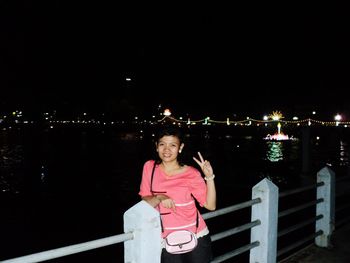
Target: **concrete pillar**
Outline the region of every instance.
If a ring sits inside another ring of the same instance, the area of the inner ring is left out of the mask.
[[[251,242],[259,241],[260,245],[251,249],[250,252],[250,263],[276,263],[277,253],[277,234],[278,212],[279,191],[277,186],[267,179],[265,178],[253,187],[252,192],[252,199],[259,198],[263,201],[252,206],[251,221],[260,220],[261,224],[252,228],[251,231]]]
[[[141,201],[129,209],[124,214],[124,233],[133,232],[135,238],[124,242],[124,263],[143,263],[145,262],[160,263],[161,245],[161,229],[159,212],[145,201]]]
[[[317,182],[323,182],[326,184],[317,188],[317,199],[322,198],[325,200],[317,204],[316,209],[316,215],[322,214],[324,217],[316,221],[316,232],[322,229],[323,234],[315,238],[315,244],[320,247],[330,247],[330,239],[331,235],[334,230],[335,220],[335,173],[328,167],[323,167],[317,174]]]

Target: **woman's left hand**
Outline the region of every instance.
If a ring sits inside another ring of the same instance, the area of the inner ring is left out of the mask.
[[[206,177],[211,177],[213,174],[213,169],[209,161],[204,159],[199,151],[198,154],[200,160],[194,157],[193,158],[200,167],[202,171]]]

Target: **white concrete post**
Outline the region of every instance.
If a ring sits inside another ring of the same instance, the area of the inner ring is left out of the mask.
[[[141,201],[129,209],[124,214],[124,233],[133,232],[135,238],[124,242],[124,263],[143,263],[145,262],[160,263],[161,245],[161,229],[159,212],[145,201]]]
[[[317,188],[317,199],[322,198],[325,200],[317,204],[316,209],[316,215],[322,214],[324,217],[316,221],[316,232],[322,229],[323,234],[315,238],[315,244],[320,247],[330,247],[330,239],[331,235],[334,230],[335,218],[335,174],[329,167],[325,167],[317,173],[317,182],[324,182],[325,184]]]
[[[256,226],[251,229],[251,242],[259,241],[260,245],[251,249],[250,252],[250,263],[276,263],[277,253],[277,235],[278,213],[278,209],[279,191],[277,186],[267,179],[265,178],[253,187],[252,192],[252,199],[260,198],[262,202],[252,206],[251,221],[260,220],[261,224]]]

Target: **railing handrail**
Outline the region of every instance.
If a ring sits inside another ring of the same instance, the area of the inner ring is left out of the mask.
[[[233,212],[241,209],[249,207],[253,205],[261,202],[261,200],[260,198],[256,198],[251,200],[239,203],[239,204],[234,205],[211,212],[204,213],[202,216],[205,220],[215,217]]]
[[[255,221],[232,228],[221,232],[213,235],[211,235],[211,239],[213,242],[220,239],[236,234],[245,230],[247,230],[253,227],[261,224],[260,220],[255,220]]]
[[[324,200],[323,198],[319,198],[319,199],[311,201],[302,205],[296,206],[289,209],[287,209],[283,211],[279,212],[278,217],[280,218],[282,217],[298,211],[308,208],[314,205],[319,203],[324,202]]]
[[[89,250],[119,243],[139,238],[136,232],[128,232],[134,229],[124,229],[125,233],[77,244],[49,250],[7,260],[1,261],[3,263],[34,263],[61,257]],[[215,258],[213,262],[221,262],[236,255],[243,253],[244,251],[260,249],[260,244],[266,248],[266,244],[263,238],[259,238],[260,234],[256,235],[256,229],[252,227],[260,225],[259,231],[266,232],[266,222],[260,221],[260,219],[265,220],[264,216],[260,217],[253,216],[253,209],[252,211],[252,219],[253,221],[210,236],[215,241],[230,236],[239,232],[253,228],[251,233],[255,233],[251,238],[251,243]],[[229,213],[258,204],[258,206],[251,207],[252,209],[266,205],[265,201],[270,202],[276,198],[268,198],[253,194],[252,196],[257,198],[211,212],[205,213],[202,215],[204,219],[209,219]],[[331,235],[332,229],[326,229],[326,232],[321,228],[311,235],[302,239],[295,243],[288,246],[277,252],[277,257],[295,248],[305,242],[314,238],[318,238],[323,234],[327,238]],[[332,203],[328,199],[323,196],[313,201],[282,211],[276,214],[276,219],[301,210],[316,204]],[[328,177],[325,181],[319,181],[318,183],[286,191],[278,194],[278,187],[277,190],[277,199],[292,194],[322,186],[328,187],[332,184]],[[312,222],[324,220],[326,216],[330,217],[327,213],[319,214],[315,217],[293,226],[291,226],[278,233],[276,239],[298,229],[299,229]],[[267,191],[258,187],[254,193]],[[319,190],[324,191],[324,187],[317,189],[319,196]],[[323,176],[328,172],[324,170],[322,176]],[[268,181],[269,184],[276,188],[272,183]],[[327,223],[334,224],[333,220]],[[272,247],[269,251],[275,251]],[[272,258],[266,261],[271,262]],[[264,231],[260,227],[265,227]],[[265,207],[262,211],[266,211]]]
[[[322,215],[318,215],[315,217],[304,220],[303,221],[303,222],[293,225],[278,232],[278,238],[279,238],[287,234],[302,228],[312,223],[314,223],[318,220],[323,218],[324,216]]]
[[[279,194],[279,198],[284,197],[294,194],[298,193],[319,187],[324,185],[324,182],[320,182],[318,183],[317,183],[301,187],[294,189],[284,191]]]
[[[109,237],[67,246],[59,248],[49,250],[15,258],[3,261],[0,261],[2,263],[24,263],[22,262],[31,263],[40,262],[77,253],[93,249],[115,244],[130,240],[133,238],[133,233],[123,233],[125,234],[120,234]],[[257,198],[217,210],[212,212],[204,213],[203,216],[204,219],[208,219],[226,214],[245,208],[249,207],[253,205],[261,202],[261,198]],[[250,228],[259,224],[259,222],[252,222],[245,225],[237,227],[231,230],[225,232],[220,234],[223,235],[227,234],[232,235],[236,233]],[[217,240],[223,238],[222,236],[217,236]]]
[[[309,241],[323,234],[323,232],[324,231],[320,230],[307,236],[299,240],[299,241],[292,244],[282,249],[277,252],[277,256],[281,256],[281,255],[286,253],[294,249],[308,241]]]
[[[34,263],[61,257],[74,254],[81,252],[90,250],[119,243],[129,240],[133,240],[133,233],[123,233],[125,234],[120,234],[108,237],[90,241],[77,244],[49,250],[20,257],[2,261],[0,261],[2,263]]]

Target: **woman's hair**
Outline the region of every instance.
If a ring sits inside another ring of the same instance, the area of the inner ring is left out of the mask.
[[[165,136],[173,136],[178,138],[181,146],[182,143],[184,143],[184,137],[182,132],[180,129],[180,128],[173,126],[164,126],[159,130],[155,138],[155,143],[158,144],[160,139]],[[178,159],[179,164],[182,166],[184,165],[183,158],[183,154],[179,154],[177,159]],[[156,157],[156,162],[159,163],[161,162],[158,155]]]
[[[161,138],[165,136],[173,136],[178,138],[181,145],[183,142],[183,135],[180,129],[176,127],[172,126],[166,126],[164,127],[158,131],[156,138],[156,143],[158,143]]]

